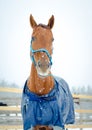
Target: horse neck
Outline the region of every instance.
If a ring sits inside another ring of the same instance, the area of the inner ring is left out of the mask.
[[[27,84],[30,91],[35,93],[39,95],[43,95],[47,94],[53,89],[54,85],[54,80],[52,76],[49,76],[45,78],[42,78],[38,77],[38,75],[35,67],[33,63],[32,63],[30,76]]]

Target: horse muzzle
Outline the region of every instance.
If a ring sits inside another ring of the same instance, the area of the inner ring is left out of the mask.
[[[36,67],[37,72],[39,76],[43,78],[47,77],[50,73],[51,68],[51,64],[47,61],[43,59],[39,61],[38,60]]]

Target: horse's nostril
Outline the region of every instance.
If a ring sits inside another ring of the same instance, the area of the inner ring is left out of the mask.
[[[50,67],[50,63],[48,63],[48,69]]]
[[[38,67],[41,67],[42,65],[40,61],[38,63]]]

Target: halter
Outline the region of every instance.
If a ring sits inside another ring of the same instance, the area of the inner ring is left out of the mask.
[[[52,58],[48,51],[49,50],[47,50],[43,48],[36,50],[35,51],[32,47],[32,43],[34,40],[32,37],[31,41],[30,50],[32,53],[31,57],[32,61],[36,67],[36,62],[34,57],[34,53],[41,52],[47,53],[45,54],[48,56],[50,63],[51,66],[52,64]]]

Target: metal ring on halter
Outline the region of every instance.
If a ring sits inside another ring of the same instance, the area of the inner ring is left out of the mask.
[[[50,63],[51,66],[52,64],[52,58],[47,50],[43,48],[36,50],[35,51],[32,47],[32,43],[33,39],[31,40],[30,51],[32,52],[32,56],[31,57],[32,61],[36,67],[36,63],[34,57],[34,53],[38,52],[42,52],[46,53],[47,57],[48,56]]]

